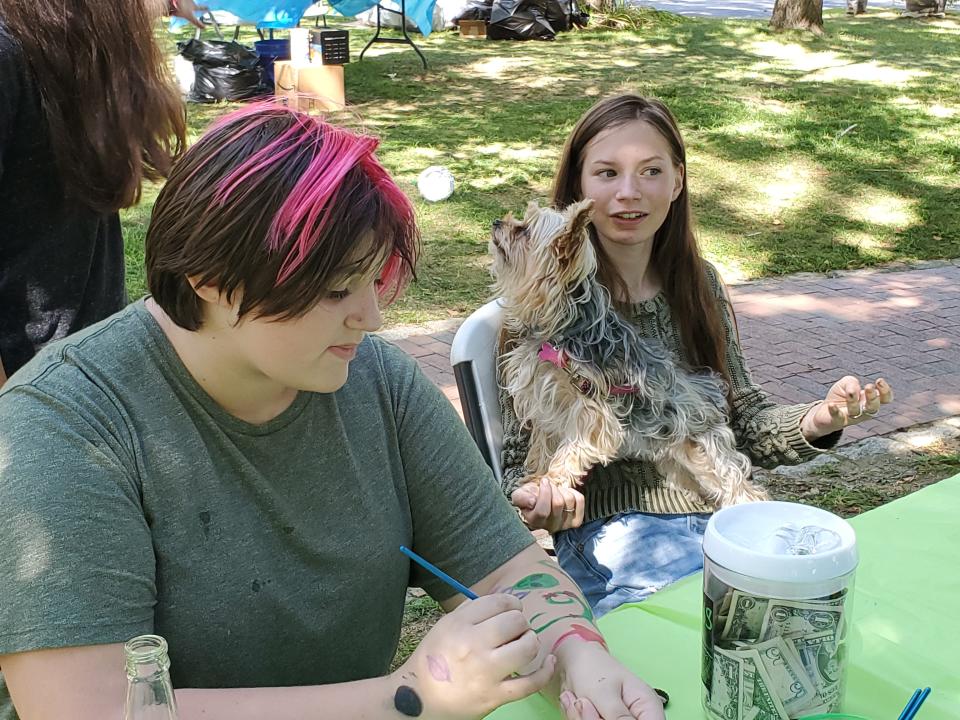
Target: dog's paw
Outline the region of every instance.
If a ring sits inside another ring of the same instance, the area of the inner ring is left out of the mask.
[[[685,499],[694,504],[700,504],[706,499],[694,490],[687,488],[679,488],[679,492]]]
[[[744,483],[738,492],[726,494],[720,499],[719,507],[724,507],[754,502],[767,501],[771,499],[768,492],[764,489],[751,483]]]
[[[555,473],[549,473],[541,477],[545,478],[551,485],[560,488],[567,488],[576,489],[579,484],[581,484],[581,479],[577,477]]]

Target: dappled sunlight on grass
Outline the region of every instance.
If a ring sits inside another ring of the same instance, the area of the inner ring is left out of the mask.
[[[516,160],[529,160],[537,158],[555,158],[558,154],[557,149],[543,148],[534,148],[530,146],[519,146],[511,147],[501,143],[495,143],[489,145],[477,146],[474,148],[476,152],[482,155],[497,155],[503,159]]]
[[[886,260],[892,257],[891,248],[889,243],[878,238],[873,234],[865,231],[857,230],[843,230],[836,234],[836,241],[855,248],[863,255],[874,258],[878,260]]]
[[[960,24],[952,17],[943,21],[904,21],[872,9],[861,19],[826,13],[826,36],[771,32],[763,21],[685,20],[677,24],[654,24],[639,32],[588,31],[563,33],[552,43],[473,42],[446,31],[414,39],[430,63],[425,73],[411,48],[374,45],[361,63],[356,56],[373,31],[350,26],[353,61],[345,67],[348,111],[332,115],[333,121],[376,133],[382,140],[378,155],[414,203],[425,241],[420,280],[388,314],[388,322],[416,321],[468,312],[488,297],[487,246],[490,222],[508,211],[521,211],[529,199],[546,200],[562,143],[578,117],[599,97],[628,90],[662,98],[676,115],[687,144],[691,196],[704,249],[729,278],[742,279],[780,273],[855,267],[891,260],[960,256]],[[436,205],[421,200],[416,189],[416,177],[428,165],[448,166],[457,183],[453,197]],[[149,207],[123,213],[131,279],[142,284],[135,274]],[[192,137],[225,107],[189,105]]]
[[[669,55],[684,52],[689,52],[696,49],[689,48],[685,49],[668,43],[636,49],[635,52],[647,55]]]
[[[489,190],[497,187],[507,185],[508,179],[502,176],[493,176],[491,177],[485,177],[471,178],[468,182],[470,187],[480,190]]]
[[[960,107],[954,106],[946,106],[939,104],[934,104],[926,108],[926,112],[931,116],[944,119],[953,117],[959,113],[960,113]]]
[[[847,200],[845,204],[845,215],[851,219],[866,223],[903,228],[918,223],[920,219],[917,209],[918,202],[916,198],[907,198],[877,189],[864,190],[862,197]]]
[[[935,19],[928,21],[928,26],[935,28],[946,30],[954,34],[960,34],[960,22],[954,17],[947,17],[949,18]]]
[[[700,242],[706,245],[704,253],[707,258],[719,271],[725,283],[737,283],[748,279],[755,274],[746,270],[742,261],[728,257],[726,254],[719,254],[713,249],[725,247],[726,243],[720,238],[713,235],[708,238],[706,243]]]
[[[902,69],[872,60],[856,63],[846,52],[824,51],[813,51],[802,45],[770,39],[757,41],[747,46],[748,50],[754,54],[772,59],[774,63],[760,62],[751,67],[756,77],[773,68],[798,71],[805,73],[798,79],[804,82],[832,83],[850,80],[860,82],[902,85],[921,77],[929,76],[930,72],[914,69]]]
[[[763,163],[735,163],[710,154],[697,155],[689,161],[691,180],[695,185],[694,196],[699,190],[714,197],[731,211],[742,212],[746,209],[759,219],[774,220],[784,215],[801,213],[823,190],[824,169],[802,158],[790,159],[780,166]]]
[[[478,61],[465,68],[464,73],[482,76],[491,79],[501,79],[506,75],[514,73],[525,74],[525,69],[537,64],[536,58],[527,56],[518,57],[493,57]]]
[[[782,67],[809,72],[834,65],[841,61],[840,55],[832,51],[813,52],[805,46],[773,39],[755,41],[747,46],[747,51],[762,57],[767,57],[777,61]]]
[[[767,177],[753,177],[752,182],[761,195],[765,196],[766,202],[758,211],[774,216],[778,216],[787,210],[795,210],[798,206],[803,207],[819,185],[816,181],[822,170],[812,167],[807,161],[795,160],[777,169]]]
[[[436,159],[442,156],[444,154],[435,149],[424,147],[412,148],[410,152],[414,155],[431,159]]]
[[[751,98],[750,102],[760,110],[778,115],[786,115],[794,112],[794,109],[782,101],[768,98]]]
[[[928,71],[913,69],[899,69],[873,61],[859,63],[849,63],[825,67],[803,78],[804,82],[829,82],[852,81],[871,83],[895,85],[904,85],[930,75]]]

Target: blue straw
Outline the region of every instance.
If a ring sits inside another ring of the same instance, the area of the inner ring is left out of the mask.
[[[931,692],[931,688],[927,687],[921,693],[918,689],[915,693],[915,697],[912,697],[910,702],[905,710],[904,720],[913,720],[923,703]]]
[[[400,551],[440,579],[444,581],[464,596],[471,600],[476,600],[479,596],[462,584],[405,546],[401,545]]]

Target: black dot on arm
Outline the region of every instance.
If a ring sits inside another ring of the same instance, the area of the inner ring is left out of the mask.
[[[411,717],[418,717],[421,715],[423,708],[422,702],[415,690],[409,686],[403,685],[397,689],[394,699],[394,705],[397,711],[406,716]]]

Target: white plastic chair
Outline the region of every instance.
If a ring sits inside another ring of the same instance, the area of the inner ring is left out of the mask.
[[[487,464],[491,467],[498,482],[503,480],[500,461],[503,440],[502,419],[500,410],[496,352],[502,321],[502,309],[498,300],[493,300],[472,313],[458,329],[452,342],[450,359],[457,385],[465,423]]]

